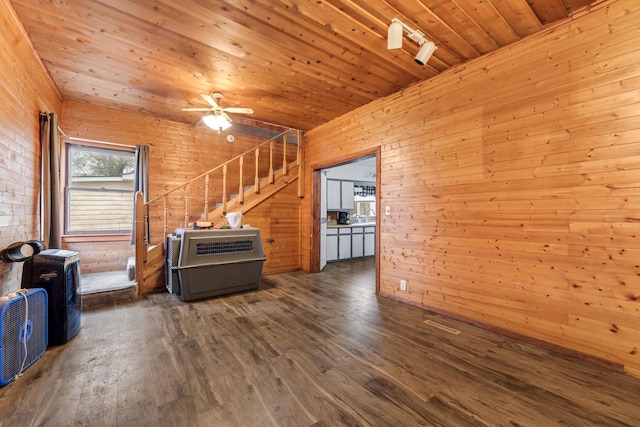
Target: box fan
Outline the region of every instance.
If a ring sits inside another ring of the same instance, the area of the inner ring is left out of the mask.
[[[12,381],[42,356],[47,347],[48,335],[48,296],[44,289],[27,290],[23,289],[0,298],[0,386],[4,386]]]

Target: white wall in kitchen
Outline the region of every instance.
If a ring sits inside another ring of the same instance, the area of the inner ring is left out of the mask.
[[[375,184],[376,170],[375,161],[375,157],[372,159],[368,159],[326,169],[328,179],[332,179],[349,180],[359,182],[371,182]]]

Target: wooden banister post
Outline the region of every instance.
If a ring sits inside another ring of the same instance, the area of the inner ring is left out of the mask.
[[[227,193],[226,189],[227,175],[227,166],[226,162],[223,166],[223,180],[222,184],[223,188],[222,201],[223,214],[227,214]]]
[[[144,234],[145,222],[144,218],[145,214],[143,193],[141,191],[137,191],[135,195],[135,210],[136,214],[135,223],[136,227],[135,228],[135,277],[138,285],[138,289],[142,290],[144,288],[143,279],[144,258],[147,246],[144,241]]]
[[[274,182],[274,175],[273,162],[274,142],[272,139],[270,142],[270,151],[269,156],[270,154],[269,167],[269,184],[273,184]]]
[[[187,186],[185,186],[184,189],[184,229],[188,228],[188,220],[189,216],[188,211],[188,193]]]
[[[168,216],[167,196],[165,195],[163,198],[163,235],[165,238],[168,234],[168,220],[167,216]]]
[[[304,197],[305,192],[304,189],[305,182],[304,181],[304,151],[302,145],[302,131],[297,131],[297,157],[298,179],[298,197],[300,198]]]
[[[202,218],[206,221],[208,217],[209,210],[208,205],[209,182],[209,174],[205,174],[204,191],[204,218]]]
[[[282,167],[284,176],[288,175],[287,162],[287,137],[288,133],[283,134],[283,165]]]
[[[239,188],[238,193],[239,203],[242,204],[244,203],[244,188],[243,177],[243,173],[244,155],[241,155],[239,159]]]
[[[259,152],[260,152],[259,148],[255,148],[255,177],[254,192],[257,194],[261,193],[260,192],[260,186],[259,165]]]

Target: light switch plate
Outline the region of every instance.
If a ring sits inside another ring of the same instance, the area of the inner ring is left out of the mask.
[[[385,206],[385,215],[389,216],[391,212],[390,206]]]

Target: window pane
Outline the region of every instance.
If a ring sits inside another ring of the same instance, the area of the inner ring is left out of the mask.
[[[133,216],[133,193],[129,192],[92,191],[69,189],[68,194],[68,232],[107,232],[130,231],[132,226]]]
[[[68,152],[66,200],[66,233],[97,233],[130,232],[133,220],[135,156],[133,152],[68,144],[67,148]]]
[[[73,188],[79,183],[87,183],[87,186],[91,186],[99,188],[126,188],[132,191],[134,183],[135,158],[134,153],[122,151],[80,146],[74,145],[70,145],[69,167],[70,169],[70,183]]]

